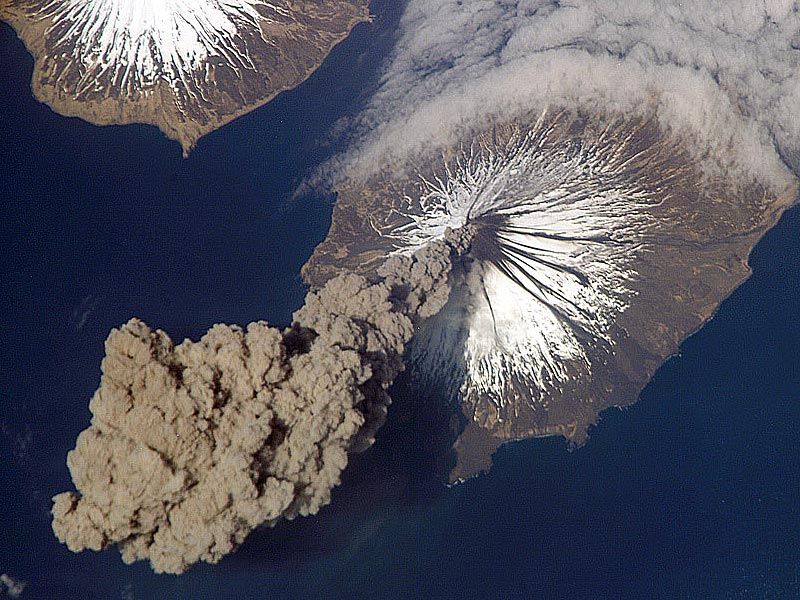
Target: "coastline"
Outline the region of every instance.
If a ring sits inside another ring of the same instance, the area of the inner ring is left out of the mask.
[[[144,124],[155,126],[169,139],[180,143],[184,159],[188,156],[202,137],[267,104],[284,92],[295,88],[309,78],[321,65],[333,49],[348,37],[358,24],[372,22],[373,18],[367,5],[358,13],[348,20],[341,34],[334,36],[321,58],[285,84],[279,85],[264,96],[231,109],[224,107],[224,112],[205,111],[202,115],[206,122],[191,118],[176,103],[176,97],[168,82],[162,81],[151,88],[142,90],[133,102],[125,102],[108,93],[100,99],[76,99],[57,86],[59,79],[53,78],[53,83],[45,83],[45,68],[48,57],[46,47],[46,36],[52,25],[52,19],[34,21],[26,17],[22,10],[11,6],[9,0],[5,0],[0,6],[0,19],[10,25],[34,59],[34,68],[31,80],[31,90],[35,98],[62,116],[79,118],[97,126]]]

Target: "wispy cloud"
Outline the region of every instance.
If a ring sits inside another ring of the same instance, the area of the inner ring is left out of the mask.
[[[16,579],[9,575],[4,573],[5,574],[0,575],[0,595],[6,594],[11,598],[20,598],[27,584],[27,583]]]

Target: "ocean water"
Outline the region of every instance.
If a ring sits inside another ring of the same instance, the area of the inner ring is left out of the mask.
[[[318,515],[254,533],[238,552],[215,566],[200,565],[181,577],[154,575],[146,564],[123,565],[116,550],[75,555],[57,542],[50,529],[50,496],[71,487],[64,457],[89,420],[88,401],[98,382],[103,341],[109,330],[135,315],[179,338],[198,336],[213,323],[264,319],[286,325],[305,293],[298,271],[330,226],[329,198],[290,199],[296,183],[336,148],[325,140],[337,121],[354,113],[369,92],[392,37],[398,9],[388,0],[375,3],[376,25],[360,27],[306,84],[202,140],[188,160],[154,128],[139,126],[100,128],[56,115],[30,97],[31,60],[8,26],[0,26],[0,570],[28,583],[22,598],[63,599],[457,598],[596,599],[795,599],[800,591],[800,210],[789,211],[753,252],[754,276],[725,302],[714,319],[659,371],[635,407],[606,413],[583,448],[571,451],[558,439],[530,440],[501,447],[491,473],[453,488],[444,486],[448,457],[447,412],[438,398],[417,398],[402,379],[394,388],[395,403],[373,449],[354,458],[331,504]]]

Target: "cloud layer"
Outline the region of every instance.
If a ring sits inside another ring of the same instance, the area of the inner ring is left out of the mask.
[[[698,156],[721,170],[760,180],[780,191],[790,182],[783,160],[796,169],[800,163],[800,122],[795,118],[800,99],[800,16],[796,1],[702,0],[697,2],[604,0],[565,2],[554,0],[411,0],[402,19],[399,39],[380,88],[362,119],[363,130],[369,132],[347,160],[359,170],[368,170],[382,162],[387,153],[401,156],[435,139],[443,143],[465,126],[478,126],[488,119],[552,105],[640,115],[656,115],[662,126],[694,140]]]

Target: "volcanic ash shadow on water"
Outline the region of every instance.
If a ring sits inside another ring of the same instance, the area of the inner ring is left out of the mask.
[[[795,198],[795,187],[776,189],[745,174],[725,171],[712,155],[699,159],[689,140],[663,128],[656,119],[567,109],[524,113],[474,127],[457,126],[451,143],[431,141],[423,151],[393,161],[392,168],[355,176],[342,187],[330,234],[303,270],[308,281],[319,284],[341,267],[369,272],[388,254],[410,254],[445,235],[449,228],[469,228],[472,244],[451,272],[452,293],[444,309],[419,326],[407,359],[422,390],[438,384],[460,403],[468,424],[455,446],[460,460],[450,477],[457,481],[489,468],[491,453],[504,441],[535,436],[562,435],[579,444],[605,408],[631,404],[659,365],[711,316],[720,302],[751,273],[746,260],[753,245]]]
[[[340,556],[379,535],[400,516],[422,512],[449,492],[445,484],[457,458],[452,445],[463,427],[463,419],[456,404],[448,403],[443,393],[421,393],[404,372],[389,391],[392,398],[386,423],[377,434],[375,444],[367,452],[351,455],[347,469],[342,473],[342,484],[333,491],[331,503],[312,519],[300,519],[279,522],[274,528],[255,530],[243,545],[222,563],[228,568],[272,567],[289,570],[324,558]]]

